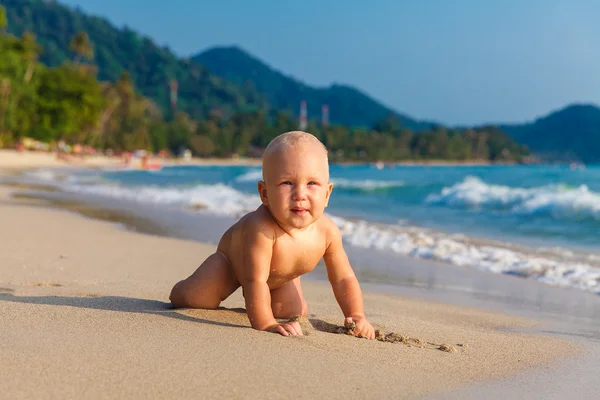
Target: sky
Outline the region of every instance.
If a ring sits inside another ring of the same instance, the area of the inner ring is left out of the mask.
[[[77,6],[84,12],[105,17],[119,27],[127,26],[151,38],[159,45],[166,45],[177,55],[187,57],[215,46],[238,45],[277,70],[311,85],[322,87],[333,83],[348,84],[361,90],[390,108],[414,118],[452,125],[523,122],[532,120],[572,103],[600,103],[600,1],[596,0],[348,0],[203,0],[58,0],[63,4]]]

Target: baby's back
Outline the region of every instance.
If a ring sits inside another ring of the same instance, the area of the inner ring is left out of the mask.
[[[218,246],[218,250],[226,256],[235,274],[239,277],[244,268],[249,268],[248,260],[247,238],[259,234],[267,234],[272,242],[272,254],[270,259],[268,284],[270,289],[274,289],[295,278],[313,270],[323,256],[327,247],[327,224],[331,222],[324,216],[314,223],[304,232],[291,236],[280,227],[265,206],[261,206],[256,210],[247,214],[225,232]]]

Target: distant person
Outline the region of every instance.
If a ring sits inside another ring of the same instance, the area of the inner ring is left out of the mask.
[[[258,330],[275,332],[285,336],[303,334],[298,321],[279,323],[275,318],[286,319],[307,315],[307,305],[303,297],[299,277],[315,268],[321,257],[325,262],[329,280],[345,318],[345,326],[355,323],[354,335],[375,339],[374,329],[365,316],[362,292],[343,247],[341,235],[335,223],[324,214],[333,186],[330,182],[327,151],[324,145],[312,135],[304,132],[295,131],[282,134],[272,140],[265,150],[262,161],[263,181],[258,182],[258,190],[262,203],[256,210],[245,215],[224,233],[214,254],[210,255],[191,276],[175,285],[171,292],[170,299],[174,307],[214,309],[242,285],[247,313],[252,327]]]

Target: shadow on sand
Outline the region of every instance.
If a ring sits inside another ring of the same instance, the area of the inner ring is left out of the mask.
[[[197,322],[225,327],[240,328],[251,328],[248,326],[211,320],[182,314],[177,311],[189,310],[187,309],[174,309],[170,303],[153,300],[114,296],[84,297],[40,296],[15,296],[8,290],[2,290],[0,293],[0,301],[43,305],[64,306],[99,310],[159,315],[184,321]],[[216,310],[241,314],[245,314],[245,309],[239,308],[231,309],[220,307]]]
[[[114,296],[99,296],[77,297],[55,296],[16,296],[12,294],[13,289],[5,288],[0,288],[0,301],[41,305],[64,306],[98,310],[158,315],[185,321],[208,324],[225,327],[251,329],[250,325],[244,325],[207,319],[197,316],[186,315],[181,312],[202,312],[203,314],[220,313],[220,319],[226,318],[228,313],[233,320],[239,318],[240,314],[246,315],[246,310],[242,308],[231,308],[219,307],[215,310],[175,309],[170,303],[154,300]],[[303,330],[307,335],[313,330],[329,333],[343,333],[347,330],[342,326],[333,324],[317,318],[304,318],[301,324]]]

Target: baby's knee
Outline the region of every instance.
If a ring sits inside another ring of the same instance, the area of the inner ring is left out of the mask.
[[[170,293],[169,298],[169,299],[171,303],[175,308],[179,308],[184,307],[184,294],[182,289],[182,285],[183,281],[178,281],[173,287]]]
[[[199,290],[190,286],[185,280],[177,283],[174,286],[169,297],[171,303],[174,308],[188,308],[211,309],[215,309],[221,304],[221,299],[212,293],[205,294],[205,291]]]

